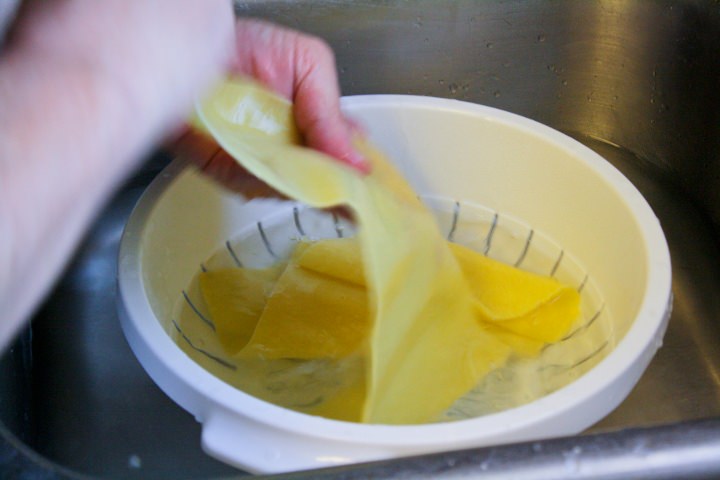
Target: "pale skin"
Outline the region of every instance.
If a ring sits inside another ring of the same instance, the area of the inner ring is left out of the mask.
[[[320,39],[258,21],[234,19],[230,0],[27,0],[23,6],[0,53],[0,312],[0,351],[4,349],[44,297],[85,231],[110,194],[154,146],[178,134],[195,98],[227,71],[251,76],[287,98],[294,101],[296,122],[307,144],[367,172],[367,165],[351,146],[351,127],[340,112],[338,83],[332,52]],[[259,184],[222,155],[213,144],[186,132],[175,146],[185,154],[192,156],[204,170],[231,188],[252,193]]]

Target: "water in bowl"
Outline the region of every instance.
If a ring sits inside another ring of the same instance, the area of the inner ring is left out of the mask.
[[[523,405],[553,392],[577,379],[594,366],[612,350],[615,340],[611,315],[591,275],[574,257],[546,235],[517,219],[477,204],[428,195],[422,199],[436,217],[439,226],[449,240],[526,271],[550,276],[577,289],[581,299],[581,315],[568,334],[558,342],[548,345],[534,358],[513,358],[491,372],[436,420],[451,421],[476,417]],[[293,359],[279,360],[262,365],[247,362],[226,354],[214,333],[212,323],[199,290],[197,277],[200,272],[233,267],[265,268],[287,257],[299,240],[354,236],[356,230],[350,222],[336,215],[287,202],[287,206],[254,225],[247,226],[225,242],[203,263],[176,302],[173,318],[166,320],[166,328],[178,345],[197,363],[222,380],[259,398],[307,413],[344,379],[358,374],[363,368],[362,360],[354,356],[330,365],[322,360],[299,361]],[[290,404],[284,399],[291,396],[294,403]]]

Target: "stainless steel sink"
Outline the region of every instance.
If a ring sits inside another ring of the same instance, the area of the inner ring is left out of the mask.
[[[626,478],[695,478],[720,476],[720,254],[717,232],[720,214],[720,5],[709,1],[413,1],[289,0],[235,3],[238,13],[269,19],[325,37],[335,48],[344,94],[401,93],[449,97],[489,105],[530,117],[567,133],[599,152],[628,176],[649,201],[661,221],[670,244],[674,271],[674,308],[664,345],[635,389],[617,410],[580,437],[414,458],[328,471],[327,476],[393,478],[486,475],[490,478]],[[159,153],[122,189],[97,220],[69,268],[31,324],[0,363],[0,477],[35,478],[97,477],[118,478],[215,478],[242,474],[209,458],[200,451],[199,425],[154,386],[125,344],[115,312],[115,263],[120,233],[137,197],[168,159]]]

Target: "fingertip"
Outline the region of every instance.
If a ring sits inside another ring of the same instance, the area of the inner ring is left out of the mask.
[[[358,170],[363,174],[369,174],[371,171],[371,165],[368,159],[356,149],[351,147],[350,153],[347,158],[347,163]],[[351,144],[358,144],[365,136],[365,132],[362,126],[353,119],[343,115],[344,122],[346,126],[348,134],[348,142]]]
[[[356,137],[361,136],[359,137],[367,136],[364,127],[357,121],[351,117],[347,116],[343,116],[343,119],[351,136]]]
[[[371,165],[367,158],[355,150],[352,150],[351,153],[344,158],[342,160],[357,170],[361,173],[366,175],[370,173],[371,169]]]
[[[368,159],[353,146],[355,139],[361,136],[356,133],[354,134],[346,122],[334,122],[326,120],[323,123],[317,122],[313,124],[313,128],[304,132],[305,145],[333,157],[344,164],[349,166],[363,174],[368,174],[371,169]]]

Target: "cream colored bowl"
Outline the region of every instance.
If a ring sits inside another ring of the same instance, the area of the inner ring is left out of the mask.
[[[150,376],[168,395],[203,424],[202,446],[211,456],[254,472],[278,472],[579,433],[613,410],[628,395],[661,343],[671,308],[671,269],[668,249],[658,221],[638,191],[610,164],[577,141],[531,120],[491,108],[450,100],[408,96],[362,96],[343,99],[344,110],[364,126],[371,139],[389,154],[419,194],[477,204],[524,222],[551,238],[590,272],[594,288],[602,293],[603,305],[614,333],[615,347],[594,367],[574,381],[547,396],[515,408],[467,420],[416,426],[392,426],[352,424],[305,415],[258,400],[216,378],[183,353],[172,338],[175,303],[202,263],[231,237],[276,210],[276,203],[247,203],[206,180],[182,159],[175,160],[149,187],[131,216],[124,233],[119,256],[119,290],[122,325],[129,344]],[[523,249],[524,236],[514,243]]]

